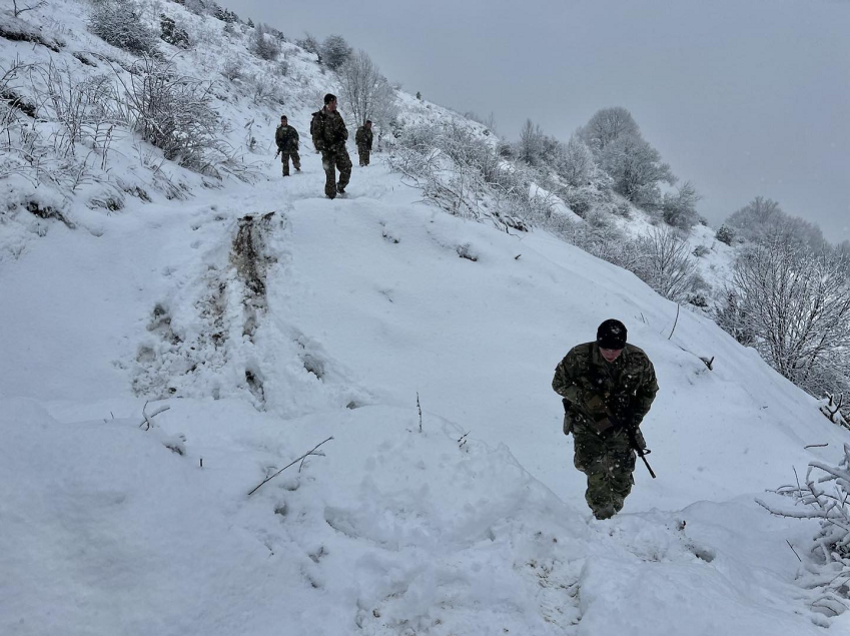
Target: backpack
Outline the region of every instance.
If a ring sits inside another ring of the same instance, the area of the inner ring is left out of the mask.
[[[318,111],[313,114],[310,126],[310,133],[314,143],[318,148],[317,139],[321,138],[323,132],[324,120],[324,116],[321,111]]]

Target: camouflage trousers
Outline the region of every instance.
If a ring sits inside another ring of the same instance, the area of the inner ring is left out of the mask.
[[[573,428],[575,447],[574,463],[576,468],[587,475],[587,487],[585,498],[597,519],[609,518],[621,510],[634,482],[632,475],[635,469],[636,457],[635,452],[631,449],[626,432],[622,429],[600,434],[587,424],[577,424]]]
[[[301,168],[299,152],[295,151],[289,151],[287,152],[281,152],[282,170],[282,176],[290,176],[289,160],[291,159],[293,167],[299,172]]]
[[[360,167],[367,166],[370,164],[370,155],[371,151],[365,146],[358,146],[359,162]]]
[[[322,163],[326,176],[325,193],[328,198],[334,199],[338,192],[342,192],[349,183],[352,169],[352,164],[347,151],[344,147],[337,150],[322,152]],[[336,178],[336,170],[340,171],[338,184]]]

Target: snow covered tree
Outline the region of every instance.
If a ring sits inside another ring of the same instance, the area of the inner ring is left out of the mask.
[[[701,197],[691,182],[687,181],[680,187],[676,193],[665,193],[661,206],[662,217],[667,224],[673,227],[687,231],[690,231],[699,220],[699,215],[694,207]]]
[[[379,125],[388,123],[395,115],[396,94],[389,83],[365,51],[361,50],[352,55],[339,69],[338,73],[341,89],[341,98],[354,117],[357,126],[363,125],[368,118]]]
[[[321,48],[321,56],[325,65],[332,70],[336,71],[344,65],[353,54],[353,49],[341,35],[330,35],[324,41]]]
[[[590,149],[577,135],[572,135],[567,144],[563,145],[559,153],[556,165],[556,170],[569,186],[579,187],[588,185],[596,175],[597,169],[593,155]]]
[[[775,228],[776,224],[786,216],[776,201],[759,196],[732,214],[725,220],[724,225],[732,229],[743,239],[750,241],[760,240],[768,231]]]
[[[270,61],[277,59],[281,52],[281,48],[277,40],[273,35],[269,33],[269,29],[266,25],[261,23],[255,28],[251,44],[250,49],[256,56],[262,59]]]
[[[745,206],[729,216],[725,224],[734,229],[741,238],[753,242],[757,242],[763,239],[766,235],[775,233],[779,227],[786,234],[801,240],[812,247],[819,248],[824,241],[822,232],[818,226],[801,218],[787,214],[776,201],[758,196]]]
[[[579,129],[578,135],[597,156],[611,143],[624,136],[640,136],[639,127],[628,110],[620,107],[602,109],[596,112],[585,126]]]
[[[599,155],[599,166],[612,177],[614,190],[636,205],[650,209],[656,208],[661,202],[660,183],[674,184],[676,180],[668,164],[662,162],[660,153],[638,134],[624,134],[605,144]]]
[[[544,134],[539,125],[536,125],[528,118],[520,131],[520,138],[516,146],[515,154],[518,159],[531,166],[540,167],[545,165],[552,166],[558,153],[559,142],[555,139]]]
[[[107,0],[94,5],[89,23],[89,30],[94,34],[112,45],[138,55],[145,55],[155,53],[158,35],[141,20],[141,8],[130,0]]]
[[[756,348],[775,370],[819,398],[824,392],[835,390],[835,354],[850,347],[850,331],[847,327],[850,316],[850,284],[848,280],[846,258],[825,245],[816,251],[802,240],[788,235],[780,225],[740,256],[735,264],[734,281],[736,290],[741,296],[741,305],[748,318],[748,326],[756,335]]]

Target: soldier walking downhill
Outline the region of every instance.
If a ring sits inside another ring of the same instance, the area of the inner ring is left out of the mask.
[[[282,176],[290,176],[289,163],[290,158],[296,171],[300,172],[300,158],[298,153],[299,145],[299,136],[297,132],[293,127],[289,126],[286,116],[281,116],[281,124],[276,128],[275,139],[276,143],[282,162]]]
[[[314,145],[322,155],[322,162],[326,176],[325,193],[328,198],[333,199],[339,194],[343,194],[349,182],[352,168],[352,164],[346,148],[345,143],[348,138],[348,132],[344,122],[337,109],[337,97],[331,93],[324,96],[324,108],[314,113],[311,125],[311,133]],[[336,169],[339,169],[339,182],[336,181]]]
[[[578,345],[571,350],[557,367],[552,385],[554,390],[563,397],[565,407],[564,434],[573,433],[575,445],[574,465],[587,476],[586,500],[596,519],[608,519],[621,510],[634,482],[632,475],[636,463],[634,443],[646,452],[644,439],[638,427],[650,409],[658,390],[654,367],[644,351],[626,342],[627,330],[621,321],[610,319],[599,325],[596,341]]]
[[[368,166],[370,162],[370,155],[372,148],[373,135],[372,130],[372,124],[371,120],[367,120],[364,125],[356,130],[355,141],[358,148],[360,167]]]

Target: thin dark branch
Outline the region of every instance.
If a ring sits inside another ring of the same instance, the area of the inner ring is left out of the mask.
[[[294,460],[289,464],[265,479],[248,493],[249,497],[265,484],[276,477],[288,468],[301,461],[311,455],[323,455],[315,452],[318,448],[327,442],[335,439],[331,436],[320,443],[306,453]]]
[[[791,543],[786,538],[786,542],[800,562],[801,563],[802,563],[802,559],[801,559],[796,551],[793,547]]]
[[[677,304],[677,312],[673,327],[669,336],[668,339],[669,340],[671,339],[675,331],[678,321],[680,313],[680,306],[681,305]]]

